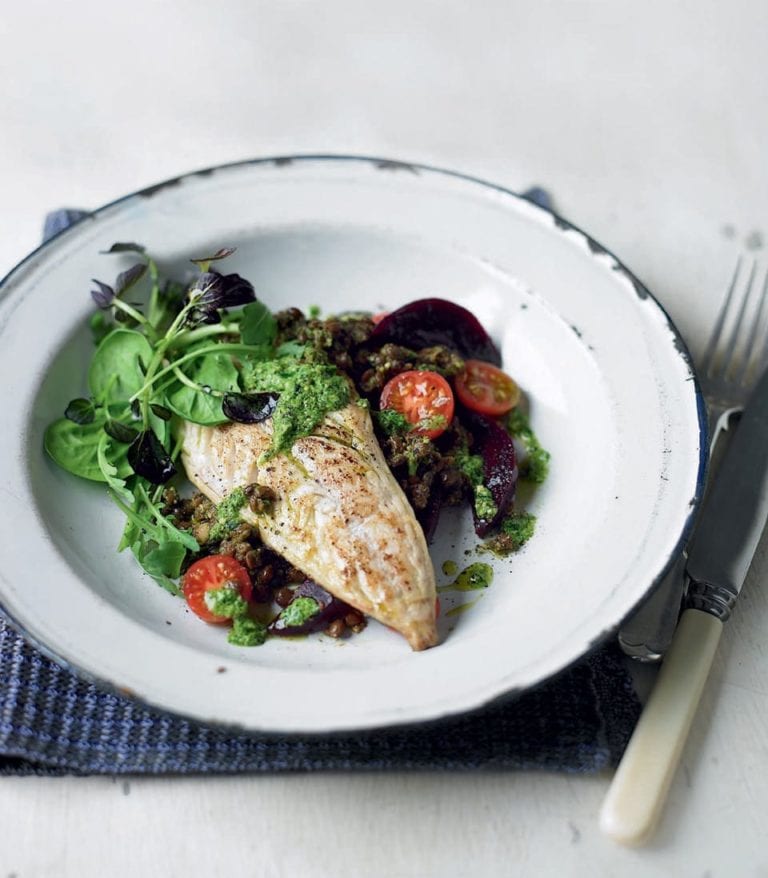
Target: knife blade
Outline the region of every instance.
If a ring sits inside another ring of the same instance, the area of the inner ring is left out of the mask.
[[[759,381],[749,400],[701,511],[690,548],[686,568],[690,581],[686,602],[687,606],[708,612],[724,621],[728,619],[741,589],[768,517],[768,370]]]
[[[768,518],[768,371],[758,381],[704,501],[691,545],[686,569],[690,582],[684,611],[654,687],[617,770],[600,811],[600,826],[603,832],[622,844],[639,845],[650,837],[659,819],[716,652],[724,622],[729,619]]]
[[[685,551],[681,553],[654,592],[630,618],[619,628],[618,637],[619,646],[626,655],[638,662],[649,663],[659,662],[667,651],[674,635],[681,609],[686,587],[686,569],[687,557]]]
[[[618,633],[618,643],[626,655],[639,662],[650,663],[661,661],[668,650],[673,639],[689,584],[686,570],[688,555],[687,545],[651,596],[621,626]],[[714,482],[714,475],[718,470],[739,422],[744,407],[738,407],[724,412],[713,427],[711,435],[708,471],[710,484]]]

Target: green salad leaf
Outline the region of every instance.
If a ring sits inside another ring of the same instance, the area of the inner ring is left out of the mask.
[[[243,343],[250,345],[273,345],[277,334],[277,323],[271,311],[262,302],[256,301],[246,305],[243,309],[240,325],[240,332]]]
[[[120,477],[117,467],[108,457],[108,452],[114,445],[110,440],[109,435],[103,430],[98,442],[96,453],[98,465],[104,480],[113,492],[128,502],[132,501],[132,494],[127,490],[125,479]]]
[[[49,456],[61,467],[72,474],[92,481],[108,482],[99,460],[99,447],[102,437],[108,438],[104,430],[106,419],[102,413],[100,419],[84,424],[78,424],[66,418],[60,418],[49,425],[44,434],[44,447]],[[104,457],[115,470],[115,477],[123,479],[130,475],[132,471],[127,459],[127,447],[110,445],[103,453]]]
[[[138,554],[139,560],[144,570],[153,577],[166,577],[177,580],[180,575],[182,564],[186,556],[187,550],[183,544],[177,541],[169,540],[159,543],[151,540],[136,543],[137,550],[133,553]]]
[[[174,371],[177,381],[166,392],[167,407],[182,419],[203,425],[216,425],[228,421],[221,408],[223,393],[239,390],[238,373],[230,355],[210,352]]]
[[[101,404],[106,404],[126,401],[144,385],[145,373],[153,355],[153,349],[146,336],[135,330],[119,328],[109,333],[99,345],[91,361],[88,374],[88,380],[91,396]]]

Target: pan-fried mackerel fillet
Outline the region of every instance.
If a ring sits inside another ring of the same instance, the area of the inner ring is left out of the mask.
[[[234,423],[210,428],[188,423],[184,425],[182,457],[189,480],[216,505],[234,489],[255,483],[272,488],[278,498],[269,514],[254,514],[246,505],[241,512],[243,519],[258,527],[262,542],[340,599],[403,634],[414,650],[422,650],[437,643],[434,572],[423,533],[407,500],[387,466],[373,431],[368,410],[354,404],[329,413],[313,434],[296,440],[289,454],[281,453],[260,464],[259,457],[271,447],[272,419],[250,425]]]

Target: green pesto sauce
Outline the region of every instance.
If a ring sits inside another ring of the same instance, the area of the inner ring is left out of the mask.
[[[544,482],[548,475],[551,457],[550,453],[543,448],[531,427],[527,416],[524,412],[517,408],[511,411],[507,419],[507,430],[511,436],[518,439],[525,449],[526,455],[520,466],[520,476],[538,484]]]
[[[244,489],[236,487],[217,507],[217,522],[211,529],[209,536],[209,542],[217,542],[223,539],[240,524],[240,511],[247,501]]]
[[[265,641],[267,637],[267,628],[263,623],[246,615],[242,615],[234,618],[233,626],[230,630],[227,638],[229,643],[236,646],[246,647],[250,647],[262,645]]]
[[[313,432],[329,412],[344,408],[350,401],[350,388],[347,381],[334,366],[316,363],[301,363],[290,357],[284,357],[279,359],[250,363],[244,378],[246,390],[273,392],[280,395],[277,405],[272,417],[273,429],[272,445],[263,459],[268,459],[281,452],[289,451],[296,440]]]
[[[469,479],[473,486],[482,485],[484,476],[483,461],[481,456],[470,454],[467,447],[460,448],[455,456],[455,462],[458,467]]]
[[[436,414],[429,417],[421,419],[417,424],[413,425],[413,429],[417,429],[421,431],[428,431],[445,429],[448,425],[446,417],[440,414]]]
[[[421,420],[417,423],[412,423],[400,412],[394,409],[383,409],[374,413],[378,426],[388,435],[404,434],[417,430],[425,432],[447,428],[447,419],[440,413]]]
[[[374,413],[376,421],[381,430],[388,435],[395,435],[409,432],[412,426],[402,413],[393,409],[383,409]]]
[[[498,507],[494,500],[490,490],[483,485],[474,486],[474,504],[477,515],[480,520],[491,521],[496,515],[498,511]]]
[[[452,560],[448,560],[444,561],[441,568],[443,573],[446,575],[453,575],[457,572],[458,568],[457,564]]]
[[[490,521],[497,515],[498,507],[493,498],[491,491],[483,484],[484,474],[484,464],[481,456],[471,454],[466,447],[459,450],[455,456],[456,465],[468,478],[473,488],[474,496],[474,506],[478,519]]]
[[[490,585],[493,579],[493,569],[489,564],[481,562],[475,562],[464,569],[451,584],[437,588],[437,592],[456,591],[470,591],[484,589]]]
[[[280,618],[282,623],[287,627],[301,626],[320,611],[320,606],[316,600],[307,596],[302,596],[294,599],[281,613]]]
[[[521,511],[512,513],[505,517],[500,526],[498,534],[484,543],[482,547],[501,557],[505,557],[518,550],[534,535],[536,523],[536,516],[527,512]]]
[[[517,512],[511,514],[504,519],[499,530],[511,537],[520,545],[524,544],[533,536],[535,529],[536,518],[533,514],[526,512]]]
[[[429,445],[431,441],[428,436],[418,435],[413,435],[410,440],[404,451],[407,463],[408,474],[413,477],[417,472],[425,452],[425,446]]]
[[[237,587],[229,582],[216,589],[208,590],[204,596],[204,601],[208,609],[217,616],[234,620],[227,639],[229,643],[236,646],[249,647],[263,644],[267,636],[267,629],[263,622],[252,618],[248,614],[248,604],[242,597]]]
[[[205,604],[210,612],[223,618],[232,619],[247,613],[247,603],[242,597],[236,585],[226,583],[220,587],[206,591],[204,597]]]
[[[478,603],[482,599],[483,595],[481,595],[473,600],[455,606],[446,612],[445,616],[455,616],[470,609]]]

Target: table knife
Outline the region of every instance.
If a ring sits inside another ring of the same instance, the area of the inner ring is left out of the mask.
[[[716,651],[724,623],[730,616],[768,518],[768,371],[758,382],[731,440],[699,516],[686,565],[689,584],[684,612],[654,687],[613,780],[600,813],[601,830],[623,844],[641,844],[651,836],[659,818]]]
[[[624,653],[635,660],[646,663],[658,662],[664,657],[672,642],[682,608],[687,584],[686,570],[688,551],[687,547],[680,554],[652,595],[623,623],[618,633],[618,642]],[[734,424],[738,423],[742,408],[726,410],[713,429],[709,447],[709,482],[713,482],[713,476],[717,471],[734,432]]]

